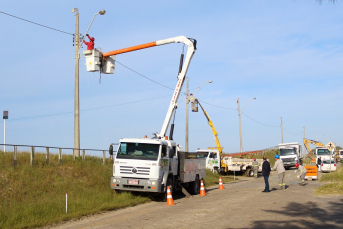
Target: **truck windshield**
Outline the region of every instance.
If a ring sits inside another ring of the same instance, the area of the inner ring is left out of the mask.
[[[296,149],[294,148],[290,148],[292,149],[280,149],[280,156],[284,156],[297,154],[296,153]]]
[[[129,159],[151,160],[157,160],[159,153],[160,144],[156,144],[136,143],[128,143],[122,142],[119,147],[116,157],[116,158]]]
[[[317,153],[319,154],[317,155],[330,155],[330,153],[328,149],[318,149]]]

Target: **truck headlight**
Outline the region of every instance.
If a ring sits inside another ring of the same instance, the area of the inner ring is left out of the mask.
[[[155,185],[155,181],[152,181],[152,185]]]
[[[150,185],[152,184],[151,181],[147,181],[147,184]]]
[[[116,181],[116,179],[113,179],[113,183],[117,182]]]

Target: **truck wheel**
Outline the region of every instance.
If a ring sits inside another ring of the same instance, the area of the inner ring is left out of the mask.
[[[246,172],[246,176],[251,177],[255,176],[254,175],[254,173],[252,169],[247,169]]]
[[[192,182],[190,186],[190,191],[192,195],[196,195],[200,193],[200,184],[199,177],[200,176],[196,175],[195,181]]]

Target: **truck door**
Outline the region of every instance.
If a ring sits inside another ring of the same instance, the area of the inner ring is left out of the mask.
[[[168,150],[169,163],[170,161],[169,171],[172,171],[173,174],[176,175],[178,170],[178,159],[176,155],[177,155],[176,152],[176,148],[174,145],[172,148],[168,147],[169,151]]]

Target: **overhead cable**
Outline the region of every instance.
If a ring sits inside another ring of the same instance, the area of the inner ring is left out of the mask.
[[[0,13],[4,14],[8,16],[14,17],[14,18],[22,20],[33,24],[47,28],[53,30],[63,33],[71,35],[72,35],[74,34],[70,33],[60,30],[47,26],[37,23],[36,23],[32,21],[21,18],[7,13],[0,11]]]
[[[289,131],[283,127],[283,131],[284,130],[289,133],[293,135],[299,135],[303,134],[303,132],[299,133],[296,134]]]
[[[83,109],[79,111],[87,111],[101,109],[112,107],[119,106],[136,103],[152,100],[167,97],[171,96],[169,95],[164,95],[166,96],[162,96],[148,99],[140,100],[124,103],[111,105],[102,107],[97,107],[95,108]],[[18,118],[14,119],[10,119],[7,121],[13,121],[27,119],[39,118],[53,116],[68,114],[75,113],[73,112],[61,112],[63,113],[59,113],[44,115],[28,117]]]

